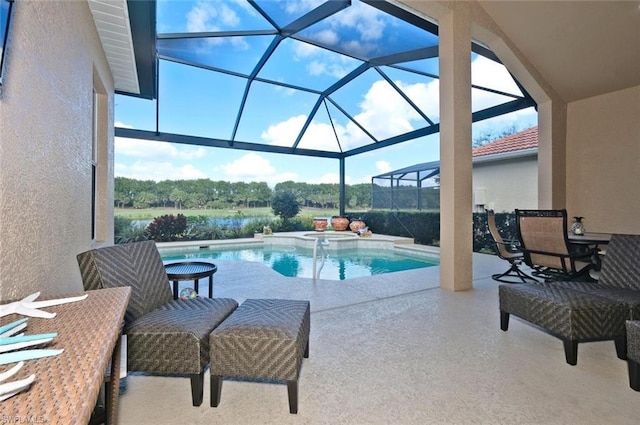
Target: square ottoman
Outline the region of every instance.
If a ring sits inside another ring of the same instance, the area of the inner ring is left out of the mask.
[[[274,299],[248,299],[243,303],[221,324],[210,335],[211,407],[217,407],[220,401],[222,382],[223,377],[287,381],[290,413],[297,413],[298,381],[303,357],[307,358],[309,350],[310,315],[310,301]]]

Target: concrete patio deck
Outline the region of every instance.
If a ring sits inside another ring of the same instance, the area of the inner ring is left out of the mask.
[[[232,297],[241,302],[247,298],[280,298],[307,299],[311,301],[310,357],[304,361],[299,384],[299,414],[289,415],[286,385],[230,381],[224,381],[220,407],[209,408],[209,376],[206,372],[204,403],[198,407],[191,406],[189,379],[185,377],[164,377],[130,374],[121,384],[120,424],[135,424],[371,424],[636,424],[640,413],[640,394],[628,387],[626,362],[617,359],[613,342],[584,343],[579,346],[578,366],[566,365],[561,341],[514,318],[508,332],[500,331],[496,282],[489,277],[509,265],[495,256],[474,254],[474,290],[454,293],[439,289],[439,268],[435,267],[343,281],[335,281],[288,278],[258,263],[216,261],[219,270],[214,279],[214,297]]]

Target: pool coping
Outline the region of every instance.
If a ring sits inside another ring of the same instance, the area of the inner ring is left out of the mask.
[[[280,232],[266,235],[256,234],[254,238],[242,238],[234,239],[170,242],[155,243],[161,252],[166,250],[190,252],[195,249],[220,248],[224,249],[269,246],[294,246],[312,249],[318,240],[327,239],[329,244],[323,246],[326,251],[337,251],[345,249],[381,249],[398,252],[406,255],[422,257],[439,257],[440,253],[439,247],[415,244],[412,238],[378,234],[373,234],[366,237],[361,237],[354,233],[347,231],[327,231],[323,232],[305,231],[297,232]]]

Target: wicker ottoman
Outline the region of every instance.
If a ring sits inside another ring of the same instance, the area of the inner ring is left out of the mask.
[[[566,361],[571,365],[577,365],[577,342],[605,340],[614,340],[618,357],[626,360],[625,322],[630,312],[626,304],[571,289],[546,287],[536,284],[519,284],[517,285],[499,285],[499,298],[502,330],[507,332],[510,314],[515,315],[546,330],[563,341]]]
[[[627,339],[627,350],[629,379],[630,387],[636,391],[640,391],[640,321],[626,321]]]
[[[297,413],[298,381],[303,357],[309,357],[310,305],[309,301],[269,299],[248,299],[210,334],[211,407],[217,407],[220,401],[222,382],[223,377],[287,381],[290,413]]]

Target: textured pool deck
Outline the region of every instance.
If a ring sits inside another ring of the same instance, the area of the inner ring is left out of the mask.
[[[631,390],[628,385],[625,362],[617,358],[613,342],[581,343],[577,367],[565,364],[562,342],[514,318],[508,332],[501,332],[499,322],[497,283],[490,278],[491,274],[504,271],[509,265],[495,256],[473,254],[473,290],[453,293],[439,288],[439,267],[435,267],[339,281],[332,281],[285,277],[259,263],[216,261],[219,270],[214,279],[214,297],[232,297],[240,302],[248,298],[277,298],[306,299],[311,302],[310,358],[304,360],[299,383],[299,414],[289,415],[286,386],[253,382],[224,381],[220,407],[209,408],[209,375],[205,375],[204,403],[198,407],[191,406],[189,378],[131,374],[123,381],[119,421],[122,425],[191,423],[252,424],[556,424],[568,425],[635,424],[638,420],[640,394]]]

